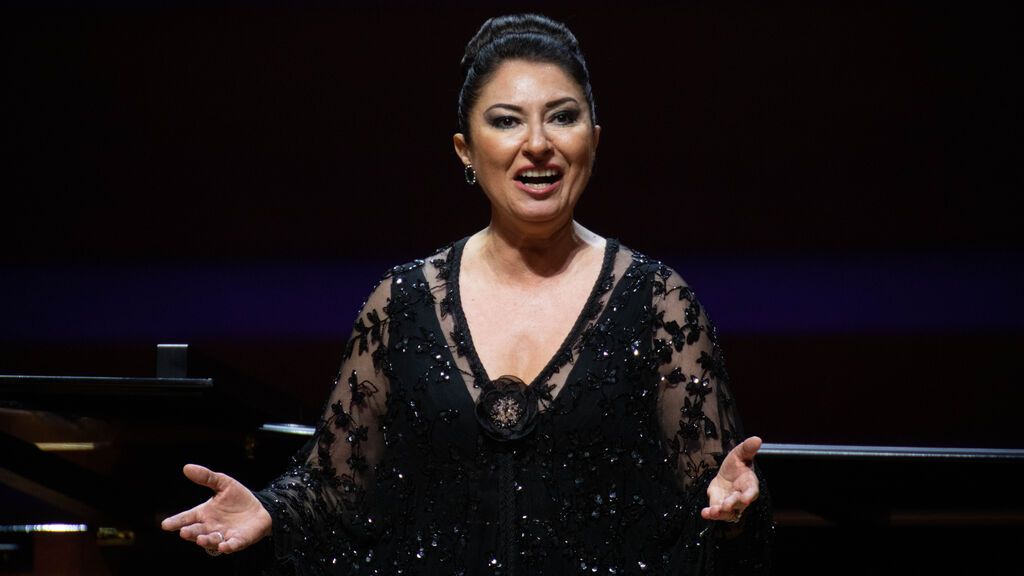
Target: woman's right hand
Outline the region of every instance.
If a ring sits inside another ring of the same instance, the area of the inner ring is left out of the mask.
[[[215,493],[213,497],[196,507],[163,520],[161,527],[168,531],[179,531],[181,538],[194,542],[212,554],[237,552],[255,543],[270,533],[272,518],[252,492],[239,482],[228,476],[194,464],[184,466],[184,475],[195,483],[211,488]]]

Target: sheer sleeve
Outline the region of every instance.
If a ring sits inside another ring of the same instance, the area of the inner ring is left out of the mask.
[[[272,515],[272,540],[278,568],[269,573],[319,574],[339,567],[330,565],[361,555],[375,540],[376,528],[368,503],[373,491],[374,466],[380,459],[384,446],[382,426],[388,392],[390,366],[387,353],[388,303],[391,282],[387,278],[375,288],[360,312],[345,350],[339,372],[313,437],[293,460],[291,468],[256,495]]]
[[[659,419],[670,463],[686,499],[688,534],[704,541],[690,549],[700,551],[699,574],[759,574],[768,573],[770,544],[773,528],[768,490],[760,471],[761,496],[745,513],[739,525],[702,520],[699,512],[708,504],[707,489],[727,453],[745,438],[734,400],[729,389],[729,380],[714,326],[689,286],[672,269],[662,266],[654,286],[653,308],[656,315],[654,349],[659,359]]]
[[[672,456],[679,480],[688,492],[707,474],[717,469],[723,458],[744,437],[728,388],[728,379],[721,350],[717,344],[715,330],[693,292],[678,275],[664,267],[659,274],[662,280],[655,287],[655,308],[658,320],[654,346],[660,359],[659,412],[660,423]]]

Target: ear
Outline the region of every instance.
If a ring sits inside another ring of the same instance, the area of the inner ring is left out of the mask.
[[[598,147],[599,142],[601,133],[601,125],[594,125],[593,130],[594,141],[594,145],[593,145],[595,153]]]
[[[453,137],[453,141],[455,152],[466,166],[471,165],[472,163],[469,146],[463,134],[461,133],[456,133]]]

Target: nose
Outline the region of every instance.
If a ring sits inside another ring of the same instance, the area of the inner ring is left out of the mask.
[[[524,144],[524,151],[527,156],[532,159],[544,158],[552,153],[552,145],[549,139],[542,121],[541,123],[536,123],[531,126],[527,135],[527,140]]]

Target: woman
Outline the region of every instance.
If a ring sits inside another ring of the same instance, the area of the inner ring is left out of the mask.
[[[237,552],[271,534],[278,568],[301,574],[686,574],[766,571],[770,517],[752,464],[761,439],[742,439],[714,329],[690,289],[675,272],[575,223],[572,212],[590,177],[600,135],[586,65],[575,39],[566,27],[539,15],[489,19],[466,47],[455,148],[470,184],[478,184],[492,204],[489,226],[423,260],[394,268],[371,294],[355,324],[335,387],[313,441],[289,472],[255,495],[226,475],[189,464],[184,474],[217,492],[211,500],[162,524],[213,553]]]

